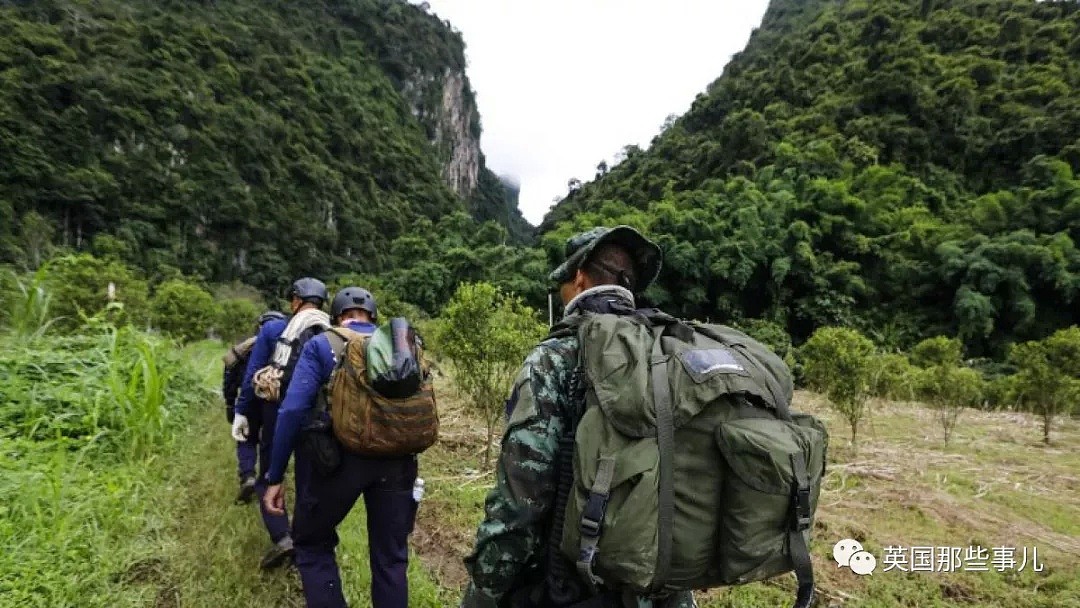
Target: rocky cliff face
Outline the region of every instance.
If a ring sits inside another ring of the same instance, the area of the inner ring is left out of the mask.
[[[480,146],[481,127],[478,109],[466,72],[465,45],[461,35],[449,22],[432,13],[427,3],[386,2],[371,0],[354,0],[348,4],[338,5],[338,17],[362,35],[370,52],[379,61],[410,111],[422,127],[429,143],[436,152],[442,179],[467,205],[471,213],[478,219],[491,217],[508,228],[513,235],[526,234],[528,226],[517,209],[493,209],[494,202],[504,200],[505,195],[497,178],[487,170]]]
[[[443,177],[447,184],[464,199],[469,199],[476,190],[481,162],[479,137],[474,135],[480,125],[474,124],[478,116],[467,78],[464,73],[447,69],[442,79],[442,94],[434,117],[435,127],[432,142],[440,151],[443,161]]]
[[[400,91],[409,105],[412,113],[424,127],[429,141],[437,149],[442,165],[442,175],[445,182],[462,198],[468,200],[475,192],[482,163],[479,139],[479,115],[467,77],[463,71],[448,67],[436,73],[417,70],[402,82]]]

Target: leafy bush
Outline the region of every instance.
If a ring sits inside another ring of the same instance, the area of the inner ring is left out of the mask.
[[[984,395],[986,404],[991,408],[1015,409],[1020,405],[1019,400],[1019,394],[1017,386],[1017,379],[1015,375],[1000,376],[992,377],[986,381]]]
[[[148,284],[126,265],[116,260],[104,260],[88,254],[76,254],[52,258],[42,265],[43,284],[52,296],[51,308],[53,316],[64,317],[60,324],[70,329],[78,326],[82,317],[93,316],[108,308],[108,319],[117,325],[126,323],[143,324],[149,319]]]
[[[919,371],[908,359],[905,355],[896,353],[884,353],[871,358],[868,363],[868,393],[876,397],[894,400],[908,401],[915,398],[919,379]]]
[[[816,331],[800,349],[804,377],[810,386],[826,395],[835,409],[845,418],[851,429],[851,441],[855,444],[859,422],[863,417],[868,391],[870,363],[875,353],[874,343],[854,329],[834,327],[825,327]]]
[[[230,298],[218,301],[215,311],[214,329],[219,337],[228,342],[237,342],[253,334],[259,315],[266,310],[263,306],[247,298]]]
[[[456,371],[455,382],[469,398],[469,405],[483,417],[487,426],[487,439],[483,462],[484,468],[489,465],[491,444],[496,423],[503,411],[502,407],[510,391],[515,372],[529,352],[546,333],[546,327],[537,321],[535,312],[522,304],[518,298],[507,295],[492,285],[485,283],[461,285],[439,319],[436,332],[436,342],[440,353],[453,362]]]
[[[1009,359],[1020,369],[1012,380],[1019,402],[1029,407],[1043,418],[1043,441],[1049,443],[1053,420],[1060,415],[1068,415],[1080,398],[1080,327],[1074,326],[1056,332],[1044,340],[1027,342],[1015,345],[1010,351]]]
[[[942,365],[959,365],[962,361],[962,344],[958,339],[941,336],[936,336],[922,341],[913,347],[910,353],[911,362],[920,367],[927,368]]]
[[[938,420],[944,430],[944,442],[948,442],[964,408],[977,406],[985,391],[985,384],[981,375],[975,370],[950,364],[940,364],[924,370],[920,373],[919,395],[935,408]]]
[[[205,338],[217,319],[217,307],[212,295],[200,286],[180,279],[174,279],[165,282],[157,287],[151,303],[152,321],[154,326],[166,334],[182,341],[186,342]]]

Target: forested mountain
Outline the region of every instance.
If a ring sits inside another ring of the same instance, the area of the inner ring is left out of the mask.
[[[961,336],[969,355],[999,357],[1012,341],[1042,337],[1080,317],[1080,3],[1024,0],[774,0],[748,45],[680,118],[669,122],[647,151],[628,145],[620,162],[569,194],[543,221],[541,247],[517,208],[518,185],[487,170],[479,145],[480,115],[465,73],[464,42],[448,22],[402,0],[327,0],[300,3],[281,0],[53,0],[0,3],[0,261],[32,269],[56,251],[88,252],[139,267],[153,284],[181,274],[211,283],[241,281],[271,294],[300,273],[327,278],[358,272],[434,314],[462,280],[490,280],[542,306],[546,272],[570,232],[598,223],[637,224],[659,239],[666,250],[665,271],[651,298],[677,314],[734,323],[767,322],[801,342],[821,325],[854,325],[886,348],[906,348],[922,337],[944,334]]]
[[[272,291],[302,272],[326,276],[357,270],[374,273],[426,263],[431,259],[394,258],[392,243],[402,234],[436,244],[448,240],[438,223],[442,217],[472,251],[487,245],[502,248],[531,241],[533,229],[522,219],[513,196],[485,166],[479,146],[480,118],[466,74],[462,36],[439,18],[401,0],[327,0],[319,3],[276,0],[48,0],[37,2],[0,2],[0,260],[32,267],[56,247],[115,257],[160,277],[178,272],[218,282],[237,280]],[[497,257],[514,262],[515,256],[502,251]],[[481,228],[486,219],[501,225]],[[444,253],[430,248],[415,253]]]
[[[667,253],[662,282],[653,295],[663,305],[685,315],[732,321],[756,317],[782,325],[799,343],[819,326],[837,324],[856,326],[887,347],[908,347],[919,338],[938,334],[959,335],[972,355],[998,356],[1011,341],[1045,337],[1051,330],[1080,322],[1080,46],[1080,3],[1074,1],[992,0],[774,0],[748,45],[682,116],[669,124],[646,151],[628,146],[622,163],[571,193],[544,219],[544,246],[553,256],[570,230],[597,222],[638,224],[660,238]]]

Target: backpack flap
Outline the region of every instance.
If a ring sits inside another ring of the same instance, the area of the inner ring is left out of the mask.
[[[631,318],[612,315],[591,315],[581,324],[579,336],[582,347],[582,365],[598,406],[603,410],[610,424],[623,434],[632,437],[656,436],[656,421],[649,381],[650,375],[650,356],[653,338],[649,327]]]
[[[765,384],[765,390],[747,391],[748,395],[760,394],[759,398],[764,400],[761,404],[767,407],[783,408],[792,401],[794,390],[793,379],[789,368],[782,358],[761,343],[744,333],[724,325],[689,322],[696,334],[707,338],[717,344],[726,346],[738,356],[743,363],[750,364],[746,367],[757,380],[739,384],[757,386],[758,382]]]

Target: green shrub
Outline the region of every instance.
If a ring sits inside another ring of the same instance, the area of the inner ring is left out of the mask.
[[[868,381],[870,364],[875,352],[875,346],[871,341],[856,330],[836,327],[824,327],[817,330],[800,349],[804,377],[810,387],[825,394],[835,409],[843,416],[850,426],[852,443],[856,442],[858,426],[863,416],[868,392]]]
[[[788,358],[788,354],[793,350],[791,337],[783,326],[775,322],[762,319],[743,319],[734,324],[733,327],[745,333],[766,346],[784,360]]]
[[[919,380],[919,369],[912,365],[906,356],[896,353],[886,353],[872,357],[868,363],[868,392],[873,396],[886,399],[905,401],[914,400]]]
[[[984,395],[986,404],[993,409],[1016,409],[1019,404],[1019,395],[1015,375],[1002,376],[992,377],[986,381]]]
[[[1070,413],[1080,398],[1080,327],[1074,326],[1056,332],[1044,340],[1027,342],[1015,345],[1010,349],[1009,360],[1020,369],[1013,379],[1013,385],[1019,402],[1043,418],[1043,441],[1049,443],[1053,421],[1058,416]]]
[[[57,256],[43,264],[43,284],[52,297],[51,309],[53,316],[62,317],[61,325],[70,328],[80,325],[84,317],[93,316],[108,308],[107,320],[119,325],[129,322],[140,326],[148,321],[149,311],[148,284],[126,265],[116,260],[104,260],[87,254]]]
[[[187,342],[205,338],[217,319],[217,308],[212,295],[200,286],[180,279],[172,279],[158,286],[151,302],[151,317],[153,325],[162,332],[183,342]]]
[[[247,298],[230,298],[223,300],[218,300],[215,312],[214,328],[217,335],[227,342],[233,343],[241,341],[254,333],[259,315],[266,310],[263,306]]]
[[[939,365],[959,365],[962,361],[962,344],[958,339],[941,336],[926,339],[920,342],[911,349],[910,358],[913,364],[923,368],[927,368]]]
[[[455,382],[468,397],[468,404],[485,419],[487,427],[487,439],[483,463],[485,468],[489,465],[491,444],[496,423],[503,411],[503,405],[510,391],[515,372],[521,365],[525,357],[546,333],[546,326],[538,322],[535,311],[523,304],[519,298],[507,295],[491,284],[461,284],[437,323],[436,341],[439,352],[452,361],[455,368]]]
[[[977,406],[981,400],[985,391],[983,378],[976,370],[949,364],[941,364],[921,371],[918,387],[919,396],[933,406],[944,433],[944,442],[948,442],[964,408]]]

